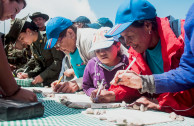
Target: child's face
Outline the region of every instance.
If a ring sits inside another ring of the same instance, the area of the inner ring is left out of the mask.
[[[97,50],[95,51],[96,55],[100,61],[104,64],[108,66],[113,66],[117,64],[118,63],[118,59],[117,54],[120,49],[120,46],[112,45],[111,47]]]

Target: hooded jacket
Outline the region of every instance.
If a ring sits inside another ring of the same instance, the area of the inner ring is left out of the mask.
[[[90,52],[89,51],[92,45],[93,41],[94,38],[98,30],[107,30],[107,31],[111,28],[105,27],[103,27],[101,28],[97,30],[98,29],[86,28],[81,28],[77,30],[77,34],[76,47],[78,50],[80,56],[83,62],[83,64],[87,64],[89,60],[93,58],[94,56],[95,58],[95,54],[94,51]],[[79,87],[79,89],[82,89],[83,77],[79,77],[81,78],[76,78],[75,80]],[[128,56],[127,50],[122,44],[120,50],[121,50],[121,54],[124,54]]]
[[[85,69],[83,79],[83,89],[85,93],[89,96],[90,96],[92,91],[98,88],[98,87],[101,82],[104,78],[103,87],[108,90],[110,86],[110,82],[114,77],[114,76],[118,70],[124,70],[128,65],[129,64],[128,59],[129,58],[124,55],[122,55],[121,58],[121,62],[116,65],[112,70],[107,69],[101,62],[97,57],[92,58],[88,63]],[[133,88],[132,90],[134,90]]]

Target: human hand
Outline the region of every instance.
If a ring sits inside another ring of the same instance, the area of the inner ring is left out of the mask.
[[[59,94],[59,92],[68,93],[72,93],[76,92],[79,88],[76,82],[76,81],[61,82],[58,84],[56,83],[59,81],[56,81],[52,83],[51,86],[52,87],[54,92],[58,92]]]
[[[8,97],[8,99],[20,101],[29,102],[37,102],[37,99],[36,94],[31,91],[24,89],[21,88],[19,92],[15,95],[10,97]]]
[[[28,78],[28,74],[27,73],[19,72],[17,75],[18,78],[20,79],[24,79]]]
[[[128,71],[125,73],[124,74],[125,70],[121,70],[119,71],[118,71],[113,79],[110,83],[110,84],[115,85],[123,85],[131,88],[138,89],[142,88],[142,80],[140,76],[136,73],[133,71]]]
[[[128,105],[127,106],[127,107],[131,107],[134,108],[134,106],[140,107],[141,104],[143,104],[145,108],[150,109],[159,110],[160,108],[160,107],[157,100],[152,100],[144,96],[141,97],[134,102]]]
[[[73,69],[68,69],[64,72],[64,76],[69,77],[76,75],[75,74]]]
[[[15,70],[16,68],[16,66],[11,64],[9,64],[11,71]]]
[[[116,101],[115,100],[115,93],[113,91],[101,90],[98,96],[97,95],[97,99],[96,97],[98,90],[99,89],[96,89],[92,91],[91,96],[90,96],[92,101],[94,102],[103,103],[108,103]]]
[[[42,83],[43,81],[42,77],[39,75],[37,76],[36,76],[32,82],[32,84]]]

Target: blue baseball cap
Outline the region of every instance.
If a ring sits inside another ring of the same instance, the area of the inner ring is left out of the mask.
[[[110,18],[101,17],[103,18],[99,18],[97,22],[100,24],[101,24],[102,27],[108,27],[112,28],[113,26],[113,24],[111,20],[108,19]]]
[[[99,28],[104,27],[108,27],[112,28],[113,26],[113,24],[111,20],[108,19],[110,18],[101,17],[103,18],[99,18],[96,23],[88,24],[86,25],[90,28],[99,29]]]
[[[115,22],[116,25],[111,29],[109,30],[105,36],[107,37],[111,37],[119,34],[125,30],[127,28],[135,21],[149,19],[155,18],[157,16],[155,7],[150,3],[146,0],[125,0],[120,6],[117,11]]]
[[[85,16],[81,16],[77,17],[74,21],[71,22],[75,23],[74,22],[87,23],[91,23],[89,19]]]
[[[44,49],[50,49],[54,47],[58,39],[60,33],[69,27],[74,23],[70,22],[72,21],[68,19],[63,17],[53,17],[55,18],[51,18],[48,22],[46,26],[46,29],[47,41],[45,46]]]
[[[101,25],[98,23],[91,23],[93,24],[88,24],[86,25],[90,28],[97,29],[101,28]]]

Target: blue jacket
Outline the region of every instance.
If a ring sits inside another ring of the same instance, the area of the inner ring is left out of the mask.
[[[189,89],[194,87],[194,3],[193,3],[187,14],[184,27],[185,31],[185,43],[184,52],[181,58],[180,63],[178,68],[174,70],[171,70],[162,74],[154,75],[154,79],[156,88],[156,93],[172,92],[176,92]]]

